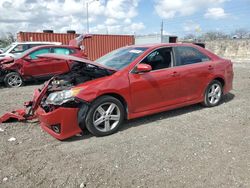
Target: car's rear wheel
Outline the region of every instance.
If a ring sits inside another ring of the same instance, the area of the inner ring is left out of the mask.
[[[111,96],[104,96],[97,99],[97,100],[93,102],[86,118],[86,126],[90,133],[91,132],[93,135],[98,136],[104,136],[109,135],[114,133],[118,130],[124,119],[124,108],[121,102],[117,99]]]
[[[4,79],[4,82],[7,87],[18,87],[22,86],[23,82],[23,80],[21,76],[16,72],[11,72],[7,74]]]
[[[208,86],[205,93],[204,100],[203,104],[208,107],[211,107],[215,106],[219,104],[222,98],[223,92],[222,84],[217,80],[213,80]]]

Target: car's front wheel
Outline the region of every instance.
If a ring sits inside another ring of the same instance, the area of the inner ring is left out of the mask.
[[[203,104],[208,107],[212,107],[218,105],[220,102],[222,98],[223,92],[222,85],[219,81],[215,80],[213,80],[208,86],[205,93],[204,100]]]
[[[98,136],[104,136],[109,135],[114,133],[118,130],[124,119],[125,113],[124,108],[121,102],[117,99],[111,96],[103,96],[94,101],[91,106],[87,116],[86,119],[86,126],[90,133],[91,132],[93,135]]]
[[[4,79],[4,82],[7,87],[18,87],[22,86],[23,82],[23,80],[21,76],[16,72],[11,72],[7,74]]]

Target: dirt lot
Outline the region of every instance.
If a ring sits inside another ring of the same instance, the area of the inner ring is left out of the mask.
[[[88,134],[62,142],[55,139],[41,130],[37,123],[10,123],[0,125],[0,187],[47,187],[136,187],[225,187],[238,187],[245,188],[250,187],[250,62],[243,62],[234,64],[235,70],[234,90],[229,95],[225,96],[222,104],[213,108],[203,108],[200,104],[151,116],[127,122],[118,133],[107,137],[97,138]],[[31,98],[33,89],[38,86],[26,86],[18,89],[0,88],[0,114],[18,107]],[[12,137],[17,139],[14,141],[7,141]]]

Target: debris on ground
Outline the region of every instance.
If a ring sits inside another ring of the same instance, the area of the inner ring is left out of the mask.
[[[16,138],[12,137],[7,140],[10,142],[16,141]]]

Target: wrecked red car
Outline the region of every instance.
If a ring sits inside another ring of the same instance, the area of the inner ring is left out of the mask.
[[[14,58],[12,57],[8,57],[0,58],[0,82],[4,82],[7,87],[20,87],[24,81],[39,80],[44,80],[48,79],[57,74],[65,73],[70,71],[70,65],[64,60],[53,60],[50,58],[38,58],[37,55],[48,53],[70,55],[78,57],[87,58],[87,56],[81,48],[81,43],[84,39],[93,37],[87,33],[86,35],[81,35],[74,39],[69,42],[69,45],[49,45],[37,46],[30,49],[19,55]]]
[[[16,58],[8,57],[3,58],[2,61],[0,59],[0,82],[4,82],[7,87],[20,87],[24,81],[37,80],[43,80],[51,78],[54,75],[67,72],[69,71],[69,66],[67,62],[62,60],[53,60],[45,58],[38,58],[37,55],[47,53],[62,54],[71,55],[79,57],[86,57],[86,55],[79,49],[72,46],[62,45],[45,45],[41,46],[35,47],[27,51],[22,54]]]
[[[197,103],[202,103],[209,108],[219,104],[223,95],[227,94],[232,88],[233,72],[232,64],[230,60],[223,59],[204,49],[198,46],[190,44],[159,44],[157,45],[129,46],[114,51],[102,57],[94,62],[83,59],[70,56],[56,55],[51,54],[42,56],[48,58],[67,60],[72,62],[72,71],[68,73],[56,76],[49,80],[42,89],[36,90],[33,101],[30,104],[32,111],[31,115],[36,115],[40,122],[42,128],[57,139],[62,140],[73,136],[87,129],[95,136],[102,136],[109,135],[116,132],[121,125],[124,119],[131,119],[189,105]]]

